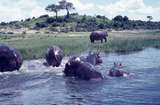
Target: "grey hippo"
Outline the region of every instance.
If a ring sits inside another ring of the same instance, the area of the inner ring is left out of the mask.
[[[74,77],[78,79],[87,80],[99,80],[103,79],[102,74],[95,70],[95,69],[93,65],[87,62],[81,61],[80,58],[76,57],[72,57],[72,59],[71,57],[67,63],[66,62],[65,68],[63,72],[64,72],[65,76],[70,77]]]
[[[106,43],[107,42],[107,38],[108,34],[106,31],[93,31],[90,35],[90,39],[91,43],[94,43],[96,39],[97,40],[101,40],[101,44],[102,43],[104,39]]]
[[[95,66],[96,65],[98,65],[102,63],[103,62],[101,56],[100,58],[100,53],[98,52],[92,52],[90,51],[86,57],[82,56],[79,57],[80,60],[86,62],[90,63]]]
[[[63,50],[61,48],[57,46],[52,46],[48,48],[45,56],[46,60],[46,63],[43,63],[46,65],[55,67],[59,67],[64,56]]]
[[[4,72],[11,71],[19,70],[22,64],[23,60],[21,55],[19,51],[18,52],[15,48],[9,47],[10,46],[4,44],[0,44],[0,72]]]
[[[100,57],[98,53],[89,53],[87,56],[87,57],[82,56],[78,57],[75,56],[70,58],[67,63],[66,62],[65,68],[63,72],[64,72],[65,76],[69,77],[73,77],[84,80],[99,80],[103,79],[103,78],[100,72],[96,71],[95,69],[95,65],[101,64],[102,63],[102,59]]]

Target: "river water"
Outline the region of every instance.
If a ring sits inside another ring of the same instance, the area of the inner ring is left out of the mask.
[[[101,81],[91,81],[75,80],[72,78],[68,78],[64,77],[62,71],[66,62],[68,58],[64,58],[63,62],[61,67],[56,68],[48,67],[44,67],[42,64],[44,60],[42,59],[38,60],[24,61],[23,65],[20,71],[16,72],[8,73],[0,73],[0,105],[160,105],[160,50],[151,48],[139,52],[128,54],[102,54],[103,58],[103,63],[102,65],[95,67],[104,75],[105,79]],[[131,76],[127,77],[119,78],[112,78],[107,76],[108,69],[112,66],[114,61],[121,62],[124,66],[124,70],[131,73]]]

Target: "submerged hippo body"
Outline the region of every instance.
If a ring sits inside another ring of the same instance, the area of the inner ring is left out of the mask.
[[[106,43],[107,41],[107,39],[108,33],[104,31],[95,31],[90,34],[90,39],[91,43],[94,43],[95,40],[101,40],[101,44],[102,43],[104,39]]]
[[[97,80],[102,79],[102,77],[101,73],[97,72],[93,66],[93,65],[87,62],[84,62],[79,59],[81,58],[75,57],[70,58],[72,59],[68,59],[70,60],[66,63],[65,68],[63,72],[64,72],[65,76],[71,77],[75,77],[79,79],[88,80],[97,79],[99,79]]]
[[[79,58],[80,61],[87,62],[93,65],[93,66],[101,64],[103,62],[99,54],[100,53],[90,52],[89,53],[86,57],[82,56],[76,58]]]
[[[125,77],[129,75],[129,73],[121,70],[114,71],[110,70],[108,75],[112,77]]]
[[[64,54],[62,50],[63,49],[61,49],[57,46],[53,46],[49,48],[48,49],[46,55],[46,60],[48,65],[51,66],[55,67],[56,65],[56,67],[60,66],[62,60],[64,56]]]
[[[121,63],[118,63],[114,62],[114,66],[109,70],[109,74],[108,75],[112,77],[125,77],[129,75],[129,73],[124,71],[123,72],[123,67]]]
[[[0,72],[5,72],[10,71],[19,70],[22,64],[23,60],[21,54],[15,49],[3,44],[1,44],[0,47]]]

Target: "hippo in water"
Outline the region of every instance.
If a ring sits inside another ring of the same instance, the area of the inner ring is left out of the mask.
[[[108,75],[112,77],[125,77],[129,75],[129,73],[122,70],[122,64],[120,63],[121,64],[114,63],[114,66],[109,70],[109,74]]]
[[[57,46],[51,46],[53,47],[49,47],[46,53],[46,58],[47,64],[45,65],[56,67],[60,66],[62,60],[64,56],[63,50],[61,49]]]
[[[10,71],[19,70],[22,64],[23,60],[21,54],[15,49],[3,44],[0,44],[0,72],[5,72]]]
[[[101,40],[101,44],[102,43],[104,39],[106,43],[107,42],[107,38],[108,34],[106,31],[93,31],[90,35],[90,39],[91,43],[94,43],[95,40]]]
[[[98,65],[102,63],[103,62],[100,56],[100,53],[95,52],[91,52],[91,50],[86,57],[83,56],[79,57],[81,61],[87,62],[90,63],[95,66],[96,65]]]
[[[65,76],[79,78],[77,79],[88,80],[101,80],[103,78],[101,74],[102,73],[97,72],[92,64],[91,64],[87,62],[81,61],[79,57],[71,57],[73,58],[69,59],[70,60],[66,63],[65,68],[63,72],[64,72]]]

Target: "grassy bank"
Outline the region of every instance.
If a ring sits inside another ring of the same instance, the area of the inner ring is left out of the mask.
[[[156,31],[144,32],[146,31],[139,32],[133,31],[135,32],[110,32],[109,35],[108,42],[106,43],[100,44],[102,43],[98,42],[95,44],[91,44],[89,40],[89,33],[71,33],[47,34],[30,34],[22,35],[18,34],[10,35],[1,35],[0,38],[0,43],[5,43],[18,49],[22,54],[25,60],[26,59],[34,59],[43,57],[47,48],[52,45],[57,45],[61,47],[64,50],[65,54],[65,55],[69,55],[78,53],[88,50],[98,49],[105,52],[127,52],[141,50],[148,47],[155,47],[159,48],[160,46],[160,31]]]

